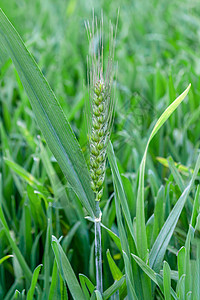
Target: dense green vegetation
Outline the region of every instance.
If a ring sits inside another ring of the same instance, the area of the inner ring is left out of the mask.
[[[75,175],[69,172],[61,158],[58,164],[47,145],[45,139],[55,156],[57,146],[45,130],[42,113],[34,114],[36,107],[30,97],[32,89],[34,95],[45,99],[49,115],[55,113],[55,126],[60,127],[56,120],[62,120],[62,115],[55,104],[53,94],[43,97],[43,85],[35,82],[30,89],[31,74],[28,78],[20,67],[26,62],[18,61],[17,45],[8,40],[0,15],[0,130],[1,134],[0,145],[1,152],[0,169],[0,299],[102,299],[182,299],[200,299],[200,274],[199,211],[200,202],[199,175],[200,159],[198,159],[200,120],[200,52],[199,48],[200,32],[200,4],[196,1],[160,1],[104,1],[95,2],[50,0],[38,1],[18,0],[0,0],[0,6],[20,35],[48,81],[58,100],[82,149],[85,160],[89,163],[89,154],[84,102],[87,97],[87,66],[88,42],[84,21],[92,19],[92,7],[99,18],[104,13],[105,57],[108,53],[108,36],[109,20],[116,24],[118,6],[120,10],[116,43],[114,68],[118,69],[115,94],[116,102],[114,123],[109,147],[103,197],[100,206],[102,215],[103,297],[96,292],[93,213],[92,194],[88,185],[89,179],[82,154],[67,125],[62,127],[59,138],[64,141],[67,133],[67,140],[64,146],[84,188],[80,191]],[[174,103],[170,110],[171,116],[155,135],[149,145],[147,156],[144,155],[148,140],[156,122],[168,106],[188,87],[192,83],[186,99],[186,93]],[[83,201],[88,195],[88,205]],[[67,142],[73,146],[69,150]],[[32,62],[29,56],[30,68]]]

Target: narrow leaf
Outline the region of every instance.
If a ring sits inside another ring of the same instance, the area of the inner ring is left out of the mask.
[[[171,273],[169,265],[166,261],[164,261],[163,270],[163,278],[164,292],[165,300],[171,300],[170,290],[171,284]]]
[[[58,294],[56,290],[58,279],[57,270],[57,266],[56,259],[54,259],[54,263],[53,267],[52,276],[50,288],[49,292],[49,296],[48,300],[58,299],[56,298],[58,298]]]
[[[145,169],[146,159],[148,148],[149,145],[152,139],[161,127],[170,116],[173,112],[183,100],[186,96],[190,88],[190,84],[185,91],[166,109],[156,123],[152,131],[148,140],[144,154],[140,165],[139,176],[139,181],[137,198],[136,215],[136,232],[137,248],[139,256],[145,261],[146,261],[148,257],[147,240],[145,223],[144,206],[144,179]]]
[[[20,37],[1,9],[0,10],[0,42],[7,51],[15,66],[31,103],[37,121],[50,149],[57,160],[64,174],[85,208],[86,208],[90,215],[94,217],[95,208],[94,195],[90,185],[90,178],[88,169],[78,142],[55,96],[32,56],[31,56]]]
[[[13,252],[14,252],[19,263],[25,275],[28,282],[30,282],[32,278],[32,273],[23,256],[16,244],[12,237],[10,233],[9,228],[4,215],[1,205],[0,206],[0,221],[2,224],[5,231],[5,233],[12,248]]]
[[[107,252],[106,252],[109,265],[112,275],[114,280],[120,280],[123,275],[122,273],[117,266],[112,257],[108,248]]]
[[[88,290],[88,288],[91,294],[92,294],[95,289],[95,287],[92,283],[85,275],[81,274],[79,274],[79,278],[80,280],[81,286],[85,295],[87,299],[91,299],[90,298]]]
[[[140,258],[133,254],[131,254],[134,259],[145,273],[150,277],[153,282],[157,284],[162,292],[164,293],[163,283],[163,279],[160,275],[156,273],[146,264]],[[176,294],[172,288],[170,288],[170,292],[172,297],[176,300],[178,300]]]
[[[13,255],[6,255],[8,256],[4,256],[4,257],[0,259],[0,265],[6,260],[11,257],[13,257]]]
[[[37,266],[35,270],[34,271],[32,279],[30,288],[27,295],[27,300],[32,300],[33,298],[35,289],[37,282],[40,270],[42,266],[42,264],[38,266]]]
[[[95,291],[96,297],[96,299],[99,300],[103,300],[101,295],[99,291],[97,290]]]
[[[193,170],[181,164],[179,164],[175,162],[174,163],[175,167],[177,167],[177,170],[187,176],[191,173],[193,173]],[[159,162],[164,166],[167,167],[169,167],[169,164],[166,158],[160,157],[156,157],[156,158],[158,161]]]
[[[56,260],[59,270],[64,281],[66,281],[73,298],[76,299],[81,299],[85,300],[86,299],[83,293],[78,281],[72,268],[67,257],[64,252],[57,239],[53,236],[52,237],[52,245]]]
[[[125,218],[131,234],[134,241],[136,244],[136,239],[135,234],[133,230],[133,226],[132,224],[130,212],[127,201],[121,178],[120,175],[117,165],[116,159],[113,148],[111,142],[110,142],[108,146],[107,152],[110,165],[112,170],[113,179],[116,188],[114,192],[118,194],[118,198],[121,204],[124,215]]]
[[[18,175],[24,179],[29,185],[36,187],[39,189],[41,189],[42,185],[40,183],[34,176],[29,173],[24,169],[16,163],[14,161],[7,159],[9,158],[4,158],[5,163]]]
[[[119,280],[114,282],[114,284],[109,287],[103,294],[104,299],[109,299],[116,291],[120,289],[125,282],[125,275]]]
[[[172,174],[174,178],[174,179],[178,186],[181,192],[185,191],[184,190],[184,186],[185,188],[183,180],[176,167],[175,168],[175,164],[171,156],[170,158],[169,156],[168,161],[169,167]]]

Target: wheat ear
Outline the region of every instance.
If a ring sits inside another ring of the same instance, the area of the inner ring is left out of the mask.
[[[113,120],[114,104],[114,98],[112,93],[113,85],[113,70],[114,46],[115,38],[113,34],[113,27],[111,23],[109,25],[109,53],[106,71],[104,73],[103,62],[104,59],[103,54],[103,16],[101,17],[100,26],[98,27],[97,18],[93,17],[92,27],[91,28],[89,22],[86,23],[86,27],[90,43],[90,47],[88,61],[88,67],[89,99],[87,113],[90,154],[90,165],[91,187],[95,194],[96,209],[95,230],[95,250],[96,272],[96,281],[97,289],[102,295],[103,291],[102,268],[101,241],[101,227],[100,223],[101,219],[101,213],[99,205],[99,201],[101,200],[103,193],[103,184],[105,176],[106,166],[106,150],[110,137]]]
[[[100,23],[100,29],[98,29],[97,19],[93,19],[92,28],[87,22],[87,30],[90,43],[90,54],[88,62],[88,66],[89,72],[88,76],[89,84],[89,115],[88,119],[90,155],[90,164],[91,186],[95,194],[95,200],[98,201],[102,198],[103,192],[102,186],[105,178],[106,162],[106,150],[110,137],[112,125],[114,108],[114,98],[112,94],[113,80],[113,69],[114,47],[113,27],[110,22],[109,39],[109,53],[106,73],[103,72],[103,17]]]

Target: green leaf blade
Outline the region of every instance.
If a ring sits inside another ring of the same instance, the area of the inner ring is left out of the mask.
[[[95,212],[94,194],[90,186],[90,178],[88,169],[78,142],[56,98],[36,63],[28,51],[20,37],[1,9],[0,12],[0,40],[11,58],[15,66],[31,103],[37,121],[49,147],[57,160],[65,176],[89,214],[94,218]]]
[[[163,279],[164,291],[164,295],[166,300],[171,300],[170,290],[171,284],[171,276],[169,264],[165,261],[164,260],[163,271]]]
[[[38,266],[37,266],[35,270],[34,271],[32,279],[30,288],[27,295],[27,300],[32,300],[33,298],[35,289],[37,282],[40,270],[42,266],[42,264]]]
[[[185,204],[186,200],[189,195],[191,189],[200,167],[200,156],[199,154],[197,161],[194,172],[192,178],[190,182],[181,195],[179,199],[173,208],[171,212],[163,226],[151,250],[149,258],[150,266],[150,267],[156,271],[159,271],[160,269],[165,252],[172,235],[182,210]]]
[[[52,237],[52,245],[56,260],[58,267],[58,268],[63,279],[67,284],[72,295],[74,299],[81,299],[86,300],[78,281],[72,268],[67,257],[64,252],[57,239],[53,236]]]
[[[140,257],[144,261],[146,261],[148,257],[147,240],[145,221],[144,206],[144,179],[145,169],[146,159],[148,148],[149,145],[152,139],[158,131],[170,116],[173,112],[185,98],[189,90],[191,85],[189,85],[185,91],[165,110],[156,123],[152,131],[148,140],[142,160],[140,165],[139,176],[139,181],[137,198],[136,215],[136,233],[137,247],[138,253]]]

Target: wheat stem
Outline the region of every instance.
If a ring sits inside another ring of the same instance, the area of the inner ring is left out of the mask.
[[[101,243],[101,231],[100,218],[95,220],[95,255],[96,273],[96,287],[98,291],[102,294],[103,292],[103,287],[102,268],[102,262]],[[98,201],[96,201],[96,214],[99,215],[101,214]]]

